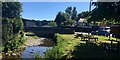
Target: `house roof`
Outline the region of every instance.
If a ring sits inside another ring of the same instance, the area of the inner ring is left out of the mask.
[[[84,18],[80,18],[78,22],[83,22],[87,19]]]

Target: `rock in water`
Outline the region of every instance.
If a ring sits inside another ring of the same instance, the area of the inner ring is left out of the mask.
[[[12,56],[16,56],[15,52],[14,54],[13,52]]]

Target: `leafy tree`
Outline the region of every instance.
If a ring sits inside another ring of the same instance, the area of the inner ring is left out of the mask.
[[[85,18],[89,16],[89,12],[88,11],[84,11],[80,13],[79,12],[78,17]]]
[[[76,7],[73,7],[73,9],[70,5],[70,7],[66,8],[65,12],[68,14],[69,14],[69,19],[76,20],[77,14]]]
[[[59,12],[56,17],[55,22],[56,22],[58,26],[64,26],[69,25],[69,26],[73,24],[74,23],[75,23],[76,18],[77,20],[77,14],[76,7],[71,8],[73,7],[69,7],[67,8],[66,8],[65,12]]]
[[[104,18],[109,21],[110,20],[112,19],[116,21],[114,22],[120,22],[120,2],[93,2],[92,4],[96,7],[92,10],[90,19],[87,21],[100,21],[104,19]],[[99,1],[100,0],[98,0],[98,1]]]
[[[62,22],[66,21],[69,17],[67,16],[69,15],[61,12],[60,11],[56,17],[55,21],[58,26],[60,26]]]
[[[57,22],[53,22],[53,21],[47,24],[50,26],[57,26],[56,23]]]
[[[21,36],[20,33],[19,34],[20,30],[24,29],[23,28],[23,22],[21,18],[21,14],[20,14],[22,11],[22,4],[19,2],[2,2],[2,39],[4,48],[4,52],[7,52],[8,50],[12,50],[16,48],[21,44],[23,43],[23,38],[22,40],[23,37],[23,33]],[[20,36],[22,37],[19,37]]]
[[[77,18],[77,14],[76,7],[73,7],[72,15],[71,19],[76,20]]]
[[[69,8],[66,8],[65,12],[71,15],[72,13],[72,7],[67,7]]]
[[[68,26],[70,26],[75,23],[75,20],[74,20],[68,19],[70,20],[65,21],[63,25]]]
[[[21,15],[20,14],[22,11],[22,4],[19,2],[2,2],[2,18],[20,18]]]

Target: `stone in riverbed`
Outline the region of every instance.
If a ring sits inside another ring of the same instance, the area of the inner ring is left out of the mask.
[[[13,53],[12,56],[16,56],[18,54]]]
[[[34,52],[29,52],[32,54]]]

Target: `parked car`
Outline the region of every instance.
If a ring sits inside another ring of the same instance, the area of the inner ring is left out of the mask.
[[[91,34],[96,35],[98,35],[109,36],[109,32],[104,30],[97,30],[99,31],[95,31],[91,32]]]
[[[106,31],[110,33],[110,27],[100,27],[100,29],[98,30]]]

